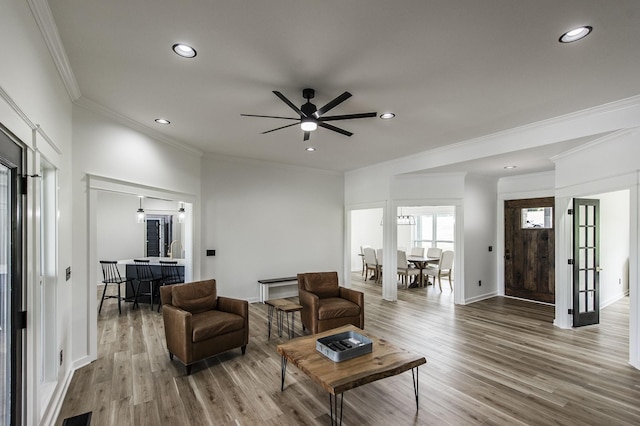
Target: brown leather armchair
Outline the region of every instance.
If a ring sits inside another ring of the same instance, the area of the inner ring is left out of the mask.
[[[364,293],[338,286],[338,272],[316,272],[314,273],[303,273],[297,274],[299,295],[299,301],[302,306],[301,317],[303,327],[309,330],[313,334],[345,325],[352,324],[362,329],[364,325]]]
[[[217,296],[215,279],[160,287],[163,317],[167,346],[171,360],[175,356],[186,366],[187,376],[191,373],[191,364],[237,347],[241,347],[242,354],[245,354],[249,333],[249,310],[247,301]]]

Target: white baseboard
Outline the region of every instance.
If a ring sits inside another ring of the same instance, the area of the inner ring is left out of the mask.
[[[483,300],[491,298],[498,296],[497,292],[493,290],[493,292],[488,293],[472,297],[464,300],[463,305],[465,305]]]

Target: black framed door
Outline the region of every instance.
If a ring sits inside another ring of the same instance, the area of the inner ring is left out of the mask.
[[[599,274],[600,270],[599,261],[599,199],[573,199],[573,327],[590,325],[599,323]]]
[[[147,218],[146,221],[146,256],[151,257],[160,257],[160,220]]]
[[[0,365],[0,423],[10,425],[21,425],[22,387],[22,345],[23,323],[21,319],[23,286],[22,281],[22,252],[23,198],[20,194],[24,192],[22,187],[23,159],[23,150],[0,124]]]

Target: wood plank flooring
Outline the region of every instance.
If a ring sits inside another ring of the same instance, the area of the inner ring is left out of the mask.
[[[601,324],[573,330],[561,330],[552,325],[553,307],[497,297],[465,306],[454,306],[448,283],[443,283],[443,292],[432,286],[419,289],[398,290],[398,302],[382,301],[380,285],[361,281],[359,274],[354,274],[354,288],[365,292],[365,329],[397,345],[424,355],[429,363],[419,368],[420,408],[416,411],[410,371],[345,392],[343,423],[350,425],[640,425],[640,372],[628,365],[628,299],[624,299],[601,311]],[[288,366],[286,388],[280,392],[280,358],[275,347],[286,337],[279,338],[273,328],[271,340],[267,340],[267,307],[262,304],[250,304],[250,340],[245,356],[237,349],[193,366],[192,376],[186,376],[183,365],[169,359],[165,346],[162,316],[146,306],[132,311],[128,303],[119,317],[116,300],[106,300],[98,322],[99,356],[95,362],[75,372],[56,424],[61,425],[64,418],[93,410],[92,425],[329,425],[329,395],[293,366]],[[302,335],[299,314],[296,318],[296,335]]]

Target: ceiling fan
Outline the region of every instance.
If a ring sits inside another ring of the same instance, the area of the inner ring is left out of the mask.
[[[310,132],[316,130],[318,126],[325,128],[350,137],[353,133],[327,123],[330,121],[375,117],[378,113],[374,112],[342,115],[325,116],[324,114],[352,96],[350,92],[345,92],[334,99],[319,109],[309,101],[316,95],[314,89],[306,88],[303,91],[303,97],[308,101],[299,108],[277,90],[272,92],[298,114],[299,118],[249,114],[241,114],[241,116],[283,119],[296,121],[296,123],[290,124],[266,131],[260,134],[264,134],[300,124],[301,128],[304,132],[303,141],[309,140]]]

